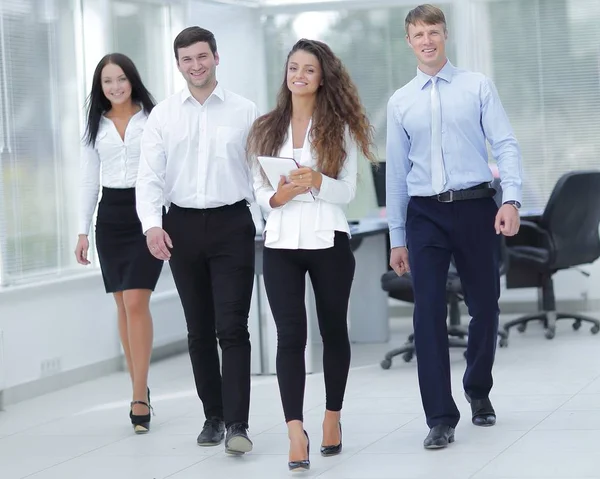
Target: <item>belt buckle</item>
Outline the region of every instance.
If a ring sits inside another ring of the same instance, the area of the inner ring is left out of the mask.
[[[442,203],[450,203],[454,201],[454,194],[453,196],[454,191],[453,190],[449,190],[449,191],[442,193],[438,194],[437,197],[438,201]],[[449,198],[448,200],[444,200],[442,199],[442,195],[446,194],[447,193],[449,194]]]

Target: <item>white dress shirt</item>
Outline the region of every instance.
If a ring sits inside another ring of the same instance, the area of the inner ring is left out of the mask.
[[[100,185],[111,188],[123,189],[135,187],[139,164],[140,154],[140,143],[143,131],[147,118],[146,112],[142,109],[131,118],[125,130],[124,141],[121,137],[113,121],[102,115],[98,132],[94,146],[83,145],[82,150],[80,168],[80,207],[79,234],[89,234],[92,219],[98,200]]]
[[[320,190],[313,188],[314,202],[290,201],[281,207],[275,208],[270,207],[270,199],[276,192],[263,177],[259,167],[255,166],[253,170],[256,199],[267,219],[264,231],[265,247],[287,249],[321,249],[333,247],[335,231],[346,232],[350,237],[350,231],[346,216],[342,205],[346,205],[354,199],[356,190],[358,148],[346,130],[345,141],[347,157],[337,179],[322,175],[322,184]],[[309,135],[311,124],[309,124],[303,146],[301,151],[294,151],[292,137],[292,129],[290,124],[286,141],[280,150],[279,157],[295,158],[299,165],[317,169],[317,160],[313,155]]]
[[[181,207],[203,209],[233,204],[242,200],[253,202],[252,178],[246,155],[246,140],[250,127],[259,115],[257,107],[253,102],[223,88],[218,85],[202,106],[192,95],[187,87],[158,104],[149,116],[142,139],[140,165],[136,187],[137,209],[144,232],[153,227],[162,227],[162,207],[173,203]]]

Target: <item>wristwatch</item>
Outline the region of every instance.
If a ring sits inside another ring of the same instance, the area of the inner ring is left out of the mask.
[[[517,201],[513,200],[510,200],[506,201],[502,204],[509,204],[513,206],[518,210],[521,208],[521,204]]]

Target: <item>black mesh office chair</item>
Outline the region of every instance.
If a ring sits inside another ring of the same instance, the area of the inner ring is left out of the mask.
[[[464,339],[468,334],[468,325],[461,325],[461,319],[460,304],[464,299],[461,282],[453,261],[449,269],[446,285],[446,297],[449,309],[448,322],[449,347],[466,349],[468,342]],[[392,269],[384,274],[381,279],[382,289],[388,293],[390,297],[403,301],[413,303],[414,299],[412,283],[410,273],[399,277]],[[414,334],[410,334],[405,344],[388,352],[380,363],[383,370],[391,367],[393,357],[401,355],[405,362],[411,361],[415,354],[414,339]],[[373,172],[376,192],[379,206],[385,205],[385,163],[380,163],[380,167]],[[501,260],[500,275],[505,274],[507,267],[507,257],[505,243],[501,240]],[[501,191],[499,181],[495,180],[492,186],[497,190],[495,198],[498,204],[501,200]],[[507,346],[507,334],[499,329],[500,347]]]
[[[599,234],[600,214],[600,171],[578,171],[565,174],[558,180],[542,215],[529,221],[522,221],[519,233],[514,237],[507,240],[510,269],[507,275],[507,288],[537,287],[541,293],[541,311],[521,317],[505,323],[504,328],[507,334],[514,325],[521,332],[525,331],[528,321],[541,320],[544,324],[546,338],[551,339],[555,336],[556,321],[560,319],[574,319],[573,328],[578,331],[583,321],[593,324],[591,332],[596,335],[600,330],[600,321],[591,317],[574,313],[557,312],[552,276],[558,271],[592,263],[600,257],[600,238]]]

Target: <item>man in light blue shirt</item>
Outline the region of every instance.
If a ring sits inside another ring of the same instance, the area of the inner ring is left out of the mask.
[[[481,74],[462,70],[452,65],[444,53],[447,36],[445,16],[439,8],[423,4],[408,13],[405,23],[407,40],[418,61],[417,76],[395,93],[388,102],[386,180],[386,199],[392,251],[389,265],[400,275],[411,271],[415,297],[414,323],[419,382],[429,433],[423,444],[428,449],[444,447],[454,441],[454,431],[460,416],[451,392],[447,328],[446,281],[450,260],[454,257],[472,319],[469,328],[466,371],[463,380],[466,398],[471,403],[473,425],[490,426],[495,424],[496,415],[488,396],[493,382],[492,375],[499,316],[499,235],[512,236],[518,232],[521,195],[521,153],[493,82]],[[495,191],[489,184],[494,178],[488,166],[487,140],[500,172],[503,195],[502,206],[498,208],[493,198]]]

